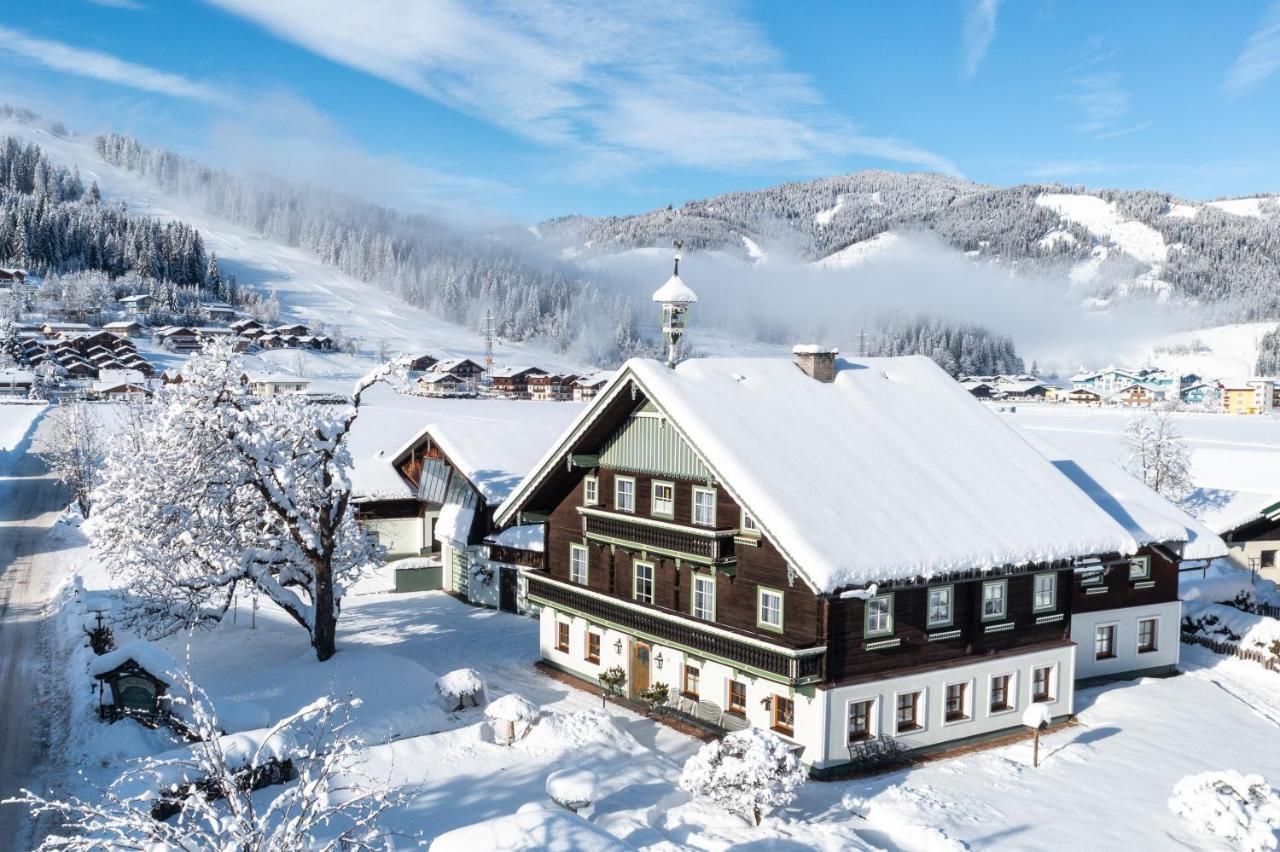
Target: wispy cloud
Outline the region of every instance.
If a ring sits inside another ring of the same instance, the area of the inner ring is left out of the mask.
[[[64,73],[87,77],[158,94],[201,101],[212,104],[225,104],[230,101],[225,94],[213,86],[178,75],[123,60],[107,53],[79,48],[61,42],[34,37],[8,27],[0,26],[0,50],[23,57],[42,66]]]
[[[835,155],[862,155],[954,172],[956,167],[944,158],[908,142],[879,136],[836,118],[807,78],[789,71],[762,31],[729,3],[693,4],[672,0],[616,5],[581,0],[565,3],[532,3],[504,0],[474,2],[397,0],[358,4],[342,0],[207,0],[319,55],[377,77],[539,144],[564,150],[580,167],[605,173],[653,163],[716,168],[745,168],[764,163],[820,161]]]
[[[1079,76],[1071,79],[1071,90],[1063,99],[1077,107],[1078,117],[1072,128],[1080,132],[1102,139],[1128,134],[1145,128],[1150,122],[1131,124],[1124,123],[1131,111],[1131,95],[1123,85],[1121,75],[1116,72],[1099,72]]]
[[[963,73],[966,78],[972,78],[990,46],[996,33],[997,17],[1000,0],[973,0],[965,16],[963,30]]]
[[[1258,27],[1250,36],[1243,50],[1228,70],[1223,87],[1225,92],[1232,96],[1239,96],[1255,90],[1280,69],[1280,2],[1268,9]]]

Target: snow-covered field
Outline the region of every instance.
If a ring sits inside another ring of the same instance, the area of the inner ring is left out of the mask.
[[[676,788],[681,768],[700,743],[536,672],[538,623],[531,619],[467,606],[442,593],[399,595],[376,592],[348,598],[339,625],[339,653],[330,663],[316,663],[303,630],[265,602],[254,616],[249,598],[240,598],[234,620],[197,635],[191,646],[191,673],[230,717],[275,721],[330,689],[362,698],[356,728],[366,741],[360,768],[371,777],[406,793],[407,800],[384,818],[400,849],[477,821],[512,815],[530,803],[546,803],[546,777],[561,768],[590,769],[599,779],[599,798],[581,814],[596,828],[637,849],[887,849],[892,850],[1233,848],[1197,834],[1166,805],[1178,780],[1200,772],[1227,768],[1280,780],[1280,674],[1184,645],[1182,677],[1111,684],[1077,693],[1078,724],[1044,737],[1041,768],[1030,768],[1030,742],[952,757],[865,780],[807,784],[795,802],[757,827],[694,800]],[[129,760],[168,752],[176,745],[167,735],[126,722],[106,727],[92,716],[93,694],[75,689],[48,783],[62,792],[85,792],[84,782],[108,784]],[[479,709],[445,713],[433,695],[434,676],[465,667],[480,671],[492,699],[516,692],[538,705],[542,716],[527,737],[510,747],[496,745]],[[1110,458],[1118,448],[1124,417],[1107,412],[1034,411],[1024,406],[1009,417],[1051,439],[1066,436],[1075,450]],[[452,403],[385,396],[372,401],[377,422],[356,438],[355,453],[399,437]],[[1280,423],[1261,419],[1184,416],[1182,422],[1205,448],[1227,440],[1261,453],[1280,453],[1271,441]],[[82,572],[89,595],[112,592],[77,526],[58,525],[42,558],[49,570]],[[53,662],[84,684],[87,658],[74,605],[60,612]],[[177,660],[186,657],[184,636],[162,641]]]
[[[47,408],[44,404],[34,404],[5,402],[0,404],[0,455],[12,451],[20,445],[31,432],[33,427]]]

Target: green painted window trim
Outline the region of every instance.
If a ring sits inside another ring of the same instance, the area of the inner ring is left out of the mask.
[[[691,514],[690,520],[694,525],[703,527],[712,528],[716,527],[717,501],[717,494],[716,489],[711,487],[694,485],[691,488],[692,501],[690,510]],[[709,523],[702,523],[697,520],[697,499],[699,492],[709,493],[711,496],[711,518]]]
[[[757,586],[756,623],[758,628],[781,634],[784,633],[785,617],[785,592],[779,589],[765,586]],[[779,623],[774,625],[764,622],[761,617],[763,599],[765,594],[772,594],[778,596],[778,613]]]
[[[985,622],[1000,621],[1007,619],[1009,606],[1008,595],[1008,582],[1007,578],[983,581],[980,602],[981,621]],[[1001,601],[1002,605],[1001,610],[998,614],[987,614],[985,605],[987,588],[998,586],[1002,587]]]
[[[872,638],[894,635],[894,592],[871,596],[864,604],[864,638]],[[872,601],[888,600],[888,627],[882,630],[872,631],[870,626],[871,608]]]
[[[633,600],[642,603],[653,605],[656,594],[656,568],[654,563],[641,560],[637,560],[632,562],[633,572]],[[648,600],[640,599],[638,592],[639,571],[640,567],[645,567],[649,569],[650,574],[649,578],[650,592]]]
[[[1151,575],[1151,560],[1150,556],[1137,556],[1129,559],[1129,580],[1143,580],[1150,579]],[[1135,564],[1140,564],[1143,566],[1141,574],[1133,573]]]
[[[636,510],[637,497],[636,488],[636,478],[631,476],[625,476],[615,475],[614,482],[614,494],[613,507],[615,511],[631,514],[635,514]],[[623,508],[619,499],[619,485],[623,482],[629,482],[631,485],[631,508]]]
[[[1039,613],[1056,611],[1058,602],[1058,575],[1054,572],[1046,572],[1033,575],[1033,612]],[[1042,606],[1037,603],[1038,593],[1036,586],[1042,578],[1049,578],[1052,582],[1052,600],[1050,604]]]
[[[955,618],[955,588],[953,584],[931,587],[926,589],[926,625],[928,629],[953,627]],[[932,603],[931,598],[934,592],[944,591],[948,591],[947,619],[936,621],[932,619]]]
[[[583,506],[594,506],[599,505],[599,477],[595,475],[588,475],[584,477],[583,496]],[[590,498],[587,483],[592,483],[594,486],[594,499]]]
[[[576,585],[587,586],[589,583],[589,572],[590,550],[586,545],[575,543],[570,543],[570,563],[569,565],[570,581]],[[583,555],[583,572],[581,581],[574,578],[574,554],[580,551]]]
[[[672,481],[657,479],[651,480],[651,509],[650,514],[654,517],[663,519],[674,520],[675,514],[675,485]],[[656,489],[660,486],[665,486],[670,489],[670,498],[671,512],[659,512],[656,507],[658,501],[656,497]]]
[[[695,573],[691,574],[690,605],[690,613],[694,618],[715,623],[717,603],[716,596],[716,583],[714,574]],[[697,614],[697,585],[700,580],[709,581],[711,590],[711,618],[706,618]]]

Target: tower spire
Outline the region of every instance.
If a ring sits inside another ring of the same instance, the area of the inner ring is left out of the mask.
[[[653,301],[661,305],[663,334],[667,344],[667,367],[674,368],[678,358],[679,344],[685,331],[689,306],[697,301],[697,296],[683,281],[678,274],[683,244],[683,240],[673,240],[674,254],[673,274],[666,283],[653,294]]]

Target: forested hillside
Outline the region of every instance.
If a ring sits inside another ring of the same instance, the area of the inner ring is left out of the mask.
[[[1166,291],[1172,299],[1213,303],[1227,309],[1218,315],[1242,319],[1280,319],[1280,206],[1265,198],[1241,211],[1236,202],[1198,204],[1161,191],[1090,190],[1056,185],[986,186],[938,174],[867,171],[849,175],[719,196],[631,216],[592,218],[572,216],[542,222],[536,227],[540,237],[568,255],[601,255],[633,247],[665,245],[680,236],[697,248],[722,250],[750,260],[754,245],[815,262],[889,231],[927,231],[976,259],[1014,265],[1021,271],[1057,272],[1086,294],[1111,299],[1117,292]],[[1076,216],[1060,212],[1046,199],[1053,199]],[[1145,251],[1131,245],[1135,232]]]

